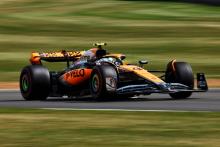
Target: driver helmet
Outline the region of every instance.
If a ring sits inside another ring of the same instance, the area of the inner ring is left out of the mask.
[[[87,59],[92,60],[100,58],[106,55],[106,50],[102,49],[94,48],[90,49],[89,50],[84,52],[83,56],[89,58]]]
[[[83,56],[89,58],[87,59],[91,60],[96,58],[96,53],[97,49],[95,48],[91,48],[93,49],[90,49],[84,52]]]

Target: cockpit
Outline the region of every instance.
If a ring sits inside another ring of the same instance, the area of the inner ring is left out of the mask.
[[[100,64],[103,62],[108,62],[113,64],[117,66],[122,65],[123,65],[123,63],[119,58],[112,56],[105,56],[107,57],[103,57],[95,61],[95,63]]]
[[[122,65],[124,65],[123,64],[122,60],[125,59],[125,55],[121,54],[108,54],[105,49],[102,48],[103,44],[105,47],[106,43],[97,43],[94,45],[98,47],[96,48],[92,48],[86,51],[84,51],[83,55],[76,61],[73,63],[72,67],[75,66],[80,66],[80,67],[85,65],[86,63],[87,65],[90,64],[94,63],[97,64],[101,64],[105,62],[108,62],[113,64],[117,66]]]

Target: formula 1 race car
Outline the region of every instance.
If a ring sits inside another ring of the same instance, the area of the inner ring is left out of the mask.
[[[102,100],[108,98],[127,97],[131,97],[139,95],[148,95],[154,93],[162,93],[169,94],[173,99],[188,98],[194,92],[204,92],[208,90],[208,88],[204,73],[197,73],[197,88],[194,90],[194,77],[191,66],[185,62],[177,62],[173,60],[168,63],[165,71],[156,71],[144,70],[143,65],[148,63],[145,61],[139,61],[139,65],[126,64],[122,61],[125,59],[125,55],[121,54],[108,54],[103,47],[107,43],[96,43],[97,48],[93,48],[86,51],[66,51],[41,53],[37,52],[32,52],[30,60],[31,64],[22,69],[20,77],[20,90],[22,95],[25,100],[44,100],[48,97],[60,97],[64,96],[73,97],[79,97],[89,95],[98,100]],[[61,71],[50,71],[42,65],[42,61],[53,62],[66,62],[68,67]],[[153,74],[155,72],[160,72],[164,74],[159,77]]]

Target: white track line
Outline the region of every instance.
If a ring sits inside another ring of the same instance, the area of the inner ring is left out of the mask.
[[[63,111],[68,111],[66,110],[71,111],[115,111],[130,112],[213,112],[211,111],[200,111],[194,110],[196,111],[192,110],[191,111],[183,110],[149,110],[133,109],[82,109],[78,108],[80,109],[72,108],[39,108],[41,109],[48,110]]]

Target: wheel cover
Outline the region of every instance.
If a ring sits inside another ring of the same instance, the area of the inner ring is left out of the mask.
[[[98,91],[100,87],[100,80],[97,74],[95,74],[92,79],[92,89],[94,92],[98,92]]]
[[[30,83],[29,79],[27,75],[25,75],[22,77],[21,86],[22,84],[22,88],[24,92],[28,91],[29,87],[30,87]]]

